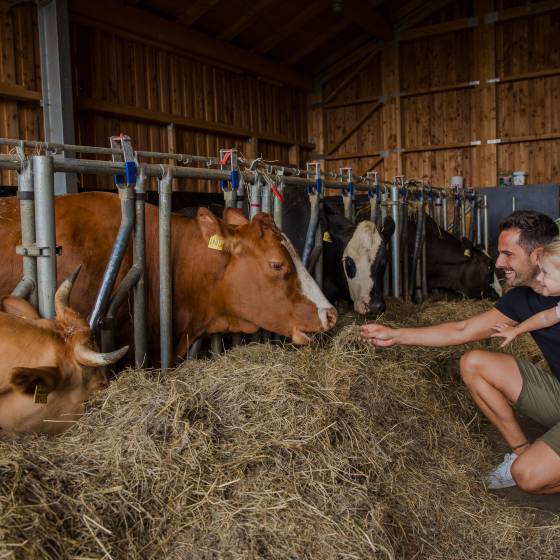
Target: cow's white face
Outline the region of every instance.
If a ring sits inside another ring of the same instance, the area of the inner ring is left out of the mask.
[[[343,264],[344,270],[355,311],[363,315],[370,311],[370,303],[375,282],[374,271],[374,264],[385,242],[373,222],[369,221],[359,223],[351,239],[343,252]]]

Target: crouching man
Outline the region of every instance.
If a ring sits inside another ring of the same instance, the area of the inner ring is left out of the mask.
[[[462,356],[460,364],[461,376],[478,407],[497,428],[511,449],[501,464],[490,473],[486,481],[487,488],[494,489],[517,485],[529,493],[548,494],[560,492],[560,323],[550,327],[532,331],[532,336],[552,370],[553,376],[529,362],[507,354],[478,350],[469,351]],[[499,255],[495,266],[504,271],[507,283],[513,287],[497,303],[494,308],[466,320],[420,328],[407,328],[393,329],[377,324],[363,325],[360,338],[369,343],[382,347],[396,344],[440,347],[461,344],[486,339],[496,332],[495,326],[513,326],[542,311],[557,306],[560,297],[543,296],[543,286],[536,280],[539,273],[539,257],[543,247],[558,236],[557,228],[551,217],[532,211],[516,211],[501,223],[498,245]],[[528,441],[515,416],[517,410],[550,429],[533,443]]]

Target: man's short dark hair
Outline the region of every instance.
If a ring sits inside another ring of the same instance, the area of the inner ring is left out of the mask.
[[[504,219],[499,226],[499,232],[511,229],[517,229],[520,231],[519,240],[519,245],[529,254],[536,248],[546,245],[558,237],[559,232],[558,228],[552,218],[543,213],[529,210],[517,210]]]

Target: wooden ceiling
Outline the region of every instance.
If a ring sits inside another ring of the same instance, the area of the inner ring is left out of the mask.
[[[195,0],[188,1],[173,0],[124,0],[125,5],[212,38],[221,44],[229,44],[241,50],[312,75],[317,75],[351,53],[365,46],[391,40],[398,29],[409,28],[429,20],[437,13],[439,20],[446,17],[443,12],[452,11],[451,17],[466,17],[471,2],[444,0]]]

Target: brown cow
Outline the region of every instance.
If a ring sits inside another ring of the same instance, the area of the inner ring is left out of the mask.
[[[0,369],[0,437],[8,437],[17,434],[34,432],[52,435],[62,432],[70,426],[83,414],[84,404],[94,392],[106,385],[106,379],[100,367],[114,363],[123,357],[129,347],[107,354],[100,354],[90,347],[91,330],[79,314],[66,305],[78,268],[71,276],[62,283],[55,296],[56,320],[41,319],[34,308],[25,300],[10,296],[0,299],[0,351],[2,358]]]
[[[200,208],[196,218],[172,215],[173,324],[175,356],[181,358],[185,355],[191,342],[204,334],[229,331],[251,333],[261,328],[290,337],[297,343],[309,342],[308,333],[328,330],[336,321],[336,312],[301,263],[288,239],[277,228],[267,214],[257,215],[250,223],[235,211],[227,212],[223,221],[207,210]],[[58,273],[66,274],[81,261],[84,266],[80,287],[73,296],[72,305],[84,315],[90,312],[120,223],[120,200],[114,193],[90,193],[56,197],[57,243],[63,246],[63,254],[58,263]],[[158,207],[146,205],[146,245],[149,341],[151,355],[157,358],[159,346]],[[17,199],[0,199],[0,235],[3,241],[0,254],[3,265],[0,274],[0,292],[16,284],[21,276],[21,258],[15,255],[14,248],[20,241],[19,213]],[[130,268],[132,253],[128,250],[120,278]],[[214,248],[209,247],[209,241],[214,236],[218,241]]]

